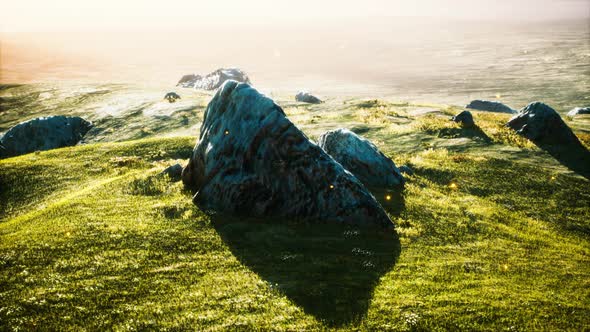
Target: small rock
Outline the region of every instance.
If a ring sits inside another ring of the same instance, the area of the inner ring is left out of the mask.
[[[79,117],[55,116],[37,118],[23,122],[9,129],[0,139],[0,143],[4,148],[0,153],[0,158],[7,157],[16,156],[36,151],[40,151],[76,145],[90,129],[92,127],[92,123]]]
[[[181,99],[181,98],[177,93],[173,92],[169,92],[165,95],[164,99],[168,100],[171,104],[172,103],[176,102],[177,99]]]
[[[369,226],[393,227],[393,223],[381,206],[356,177],[347,171],[319,147],[311,142],[295,125],[288,120],[283,110],[271,100],[247,84],[228,80],[217,92],[206,109],[198,141],[187,166],[183,169],[182,176],[183,184],[197,192],[192,201],[206,212],[216,212],[239,216],[270,217],[277,219],[306,220],[312,222],[323,222],[346,223]]]
[[[590,107],[586,107],[582,108],[578,107],[571,110],[567,113],[567,116],[572,117],[579,115],[590,114]]]
[[[385,156],[374,144],[351,131],[346,129],[339,129],[323,133],[319,138],[319,145],[322,149],[367,186],[373,188],[389,188],[400,185],[404,183],[404,179],[399,170],[391,159]]]
[[[474,100],[464,107],[466,108],[482,111],[484,111],[513,114],[517,113],[515,110],[501,103],[496,101],[478,100]]]
[[[407,165],[403,165],[399,167],[399,170],[402,174],[411,175],[409,176],[414,175],[414,171]]]
[[[183,168],[180,164],[176,164],[168,167],[161,172],[160,175],[168,175],[168,176],[172,181],[176,182],[181,180],[181,176]]]
[[[250,83],[249,77],[241,70],[237,68],[221,68],[205,76],[195,75],[196,74],[184,75],[176,85],[187,88],[191,88],[205,90],[214,90],[220,87],[225,82],[228,80],[232,80],[246,83]]]
[[[513,129],[519,134],[538,144],[566,144],[575,143],[580,144],[578,139],[569,127],[565,123],[557,112],[549,106],[540,102],[533,102],[520,110],[518,114],[513,117],[508,121],[507,126]]]
[[[471,112],[467,111],[463,111],[458,114],[452,117],[452,121],[459,123],[464,127],[474,127],[475,125]]]
[[[316,104],[322,103],[322,100],[321,100],[315,96],[306,91],[301,91],[296,94],[295,99],[296,101],[301,102]]]

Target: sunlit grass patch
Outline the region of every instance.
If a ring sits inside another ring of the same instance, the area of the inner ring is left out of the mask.
[[[129,186],[125,192],[135,195],[146,195],[150,196],[159,195],[163,194],[167,192],[169,186],[170,180],[167,175],[165,176],[159,176],[151,175],[149,176],[144,176],[134,179],[129,185]]]
[[[360,122],[355,114],[366,101],[353,100],[291,109],[293,119],[312,139],[326,129],[349,126],[371,140],[398,165],[409,165],[413,172],[400,196],[391,195],[400,208],[389,215],[397,226],[401,251],[396,253],[396,238],[390,233],[367,233],[362,230],[331,225],[302,225],[284,220],[250,220],[206,215],[192,203],[191,193],[159,173],[168,165],[187,162],[197,137],[150,138],[126,142],[82,145],[0,160],[0,330],[248,330],[299,331],[333,330],[354,331],[480,330],[579,330],[589,325],[590,271],[589,257],[590,197],[587,180],[554,163],[548,167],[528,143],[510,138],[510,131],[502,126],[508,116],[474,112],[476,123],[492,140],[463,149],[437,147],[440,142],[451,142],[460,127],[447,119],[459,109],[432,104],[435,114],[406,117],[406,110],[415,106],[383,101],[363,105],[383,118],[390,109],[405,117],[404,123]],[[511,144],[507,153],[492,153]]]
[[[417,118],[414,124],[414,129],[443,138],[456,138],[466,136],[468,137],[485,135],[492,142],[496,144],[503,144],[527,149],[531,149],[535,147],[534,143],[519,135],[513,130],[505,126],[510,116],[496,114],[473,112],[475,124],[478,128],[478,133],[471,133],[474,129],[463,128],[458,124],[450,120],[451,117],[434,114],[430,114]]]

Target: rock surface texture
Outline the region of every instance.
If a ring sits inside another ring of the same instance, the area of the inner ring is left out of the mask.
[[[569,117],[573,117],[577,115],[579,115],[590,114],[590,107],[586,107],[582,108],[578,107],[569,111],[567,114]]]
[[[322,100],[321,100],[315,96],[306,91],[301,91],[296,94],[295,99],[296,101],[301,102],[316,104],[322,103]]]
[[[217,92],[206,109],[198,143],[194,149],[188,165],[183,169],[182,178],[185,185],[197,192],[192,201],[205,211],[242,216],[286,218],[314,222],[331,222],[394,227],[382,207],[355,176],[347,171],[316,145],[309,141],[305,135],[287,119],[282,109],[271,100],[247,84],[228,81]]]
[[[517,112],[515,110],[501,103],[496,101],[478,100],[474,100],[464,107],[466,108],[482,111],[505,113],[513,114]]]
[[[353,174],[362,182],[367,186],[373,188],[390,188],[404,184],[404,179],[400,171],[391,159],[387,157],[371,142],[357,135],[353,132],[347,129],[338,129],[322,134],[319,138],[319,146],[336,161]]]
[[[520,110],[518,114],[513,117],[508,121],[507,126],[513,129],[519,134],[523,136],[537,144],[581,144],[576,136],[563,120],[557,112],[549,106],[540,102],[533,102]]]
[[[23,122],[9,129],[0,139],[0,145],[5,148],[0,150],[0,157],[7,157],[16,156],[36,151],[47,150],[74,145],[78,143],[82,138],[92,127],[92,123],[79,117],[55,116],[37,118]]]
[[[458,114],[454,116],[453,116],[451,120],[457,123],[459,123],[464,127],[474,127],[475,125],[471,112],[467,111],[463,111]]]
[[[225,81],[230,80],[247,83],[250,84],[250,80],[246,73],[239,69],[235,68],[226,68],[228,69],[221,68],[205,76],[190,74],[192,75],[184,75],[177,84],[177,86],[181,86],[187,88],[191,88],[205,90],[214,90],[220,87]]]

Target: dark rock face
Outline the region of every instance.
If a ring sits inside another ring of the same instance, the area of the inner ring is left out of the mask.
[[[452,117],[452,121],[459,123],[464,127],[474,127],[475,125],[471,112],[467,111],[463,111],[458,114]]]
[[[356,176],[365,185],[372,188],[389,188],[398,186],[404,183],[404,179],[399,170],[391,159],[385,156],[374,144],[367,140],[346,129],[338,129],[333,131],[329,131],[321,135],[319,139],[319,146],[346,169]]]
[[[82,138],[92,127],[92,123],[79,117],[54,116],[38,118],[23,122],[9,129],[0,139],[0,144],[4,147],[4,151],[0,149],[1,157],[5,157],[16,156],[36,151],[47,150],[74,145],[78,143]]]
[[[304,134],[287,119],[282,109],[272,101],[247,84],[228,81],[217,92],[206,109],[198,143],[194,149],[188,165],[183,169],[182,178],[185,185],[196,191],[193,201],[203,210],[241,216],[273,217],[322,222],[349,223],[359,225],[376,225],[384,227],[394,227],[391,221],[381,206],[356,177],[347,171],[316,145],[310,142]]]
[[[569,111],[567,114],[569,117],[573,117],[577,115],[579,115],[590,114],[590,107],[588,107],[582,108],[578,107]]]
[[[478,100],[472,100],[465,108],[483,111],[506,113],[513,114],[517,112],[509,107],[501,103],[496,101]]]
[[[190,74],[192,75],[184,75],[177,84],[177,86],[181,86],[187,88],[191,88],[205,90],[214,90],[220,87],[225,81],[230,80],[251,84],[249,78],[242,70],[235,68],[226,68],[228,69],[221,68],[205,76]]]
[[[584,145],[582,144],[556,111],[544,103],[538,102],[532,102],[524,108],[515,116],[510,119],[507,126],[513,129],[519,134],[527,138],[554,157],[561,163],[573,171],[589,179],[590,179],[590,153]]]
[[[177,93],[173,92],[169,92],[165,95],[164,99],[168,100],[171,103],[175,102],[177,99],[181,99],[181,98]]]
[[[322,100],[313,95],[308,92],[304,91],[301,91],[296,94],[295,99],[296,101],[301,102],[316,104],[322,103]]]
[[[520,110],[518,114],[513,117],[508,121],[507,126],[513,129],[519,134],[523,136],[537,144],[580,144],[578,139],[556,111],[546,104],[539,102],[533,102]]]

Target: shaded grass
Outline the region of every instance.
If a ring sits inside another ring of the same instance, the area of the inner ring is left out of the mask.
[[[218,217],[212,220],[192,205],[190,195],[178,184],[155,176],[168,164],[187,158],[195,139],[187,137],[79,146],[0,160],[0,171],[3,218],[0,227],[0,329],[97,330],[168,329],[237,330],[579,330],[588,325],[590,316],[589,181],[569,173],[557,173],[540,165],[534,168],[517,160],[485,157],[473,152],[459,153],[442,149],[419,151],[396,156],[396,161],[410,164],[416,173],[409,177],[403,196],[403,209],[392,217],[398,226],[401,254],[397,257],[394,238],[375,239],[354,229],[318,228],[281,221],[256,222]]]

